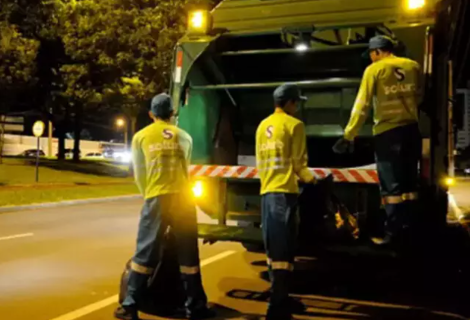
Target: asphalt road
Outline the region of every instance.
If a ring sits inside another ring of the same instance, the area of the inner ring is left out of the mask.
[[[126,200],[113,203],[87,205],[0,214],[0,319],[11,320],[98,320],[113,319],[112,313],[116,305],[119,279],[126,261],[132,256],[141,201]],[[299,319],[464,319],[468,306],[468,286],[461,290],[457,284],[445,280],[437,286],[432,278],[419,279],[401,276],[387,261],[372,260],[359,263],[353,259],[316,259],[298,258],[292,294],[309,306],[306,314],[294,316]],[[231,243],[200,245],[204,284],[210,301],[215,304],[220,319],[243,319],[262,316],[265,312],[267,288],[265,258],[263,254],[246,252],[240,245]],[[156,319],[144,315],[143,319]]]

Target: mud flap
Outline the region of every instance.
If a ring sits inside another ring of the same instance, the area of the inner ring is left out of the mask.
[[[138,309],[147,314],[159,316],[169,316],[173,315],[176,309],[183,307],[186,297],[179,269],[179,265],[175,249],[176,247],[174,236],[170,231],[166,233],[162,252],[160,262],[153,275],[149,280],[148,285],[143,295],[143,300]],[[130,265],[131,261],[129,260],[126,265],[121,277],[119,297],[119,303],[122,304],[127,293],[127,287],[130,271]]]

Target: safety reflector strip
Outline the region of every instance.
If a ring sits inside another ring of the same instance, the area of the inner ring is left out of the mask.
[[[131,262],[131,270],[132,270],[138,273],[146,275],[152,275],[154,270],[153,268],[146,267],[138,264],[132,261]]]
[[[178,50],[177,52],[176,59],[176,65],[174,82],[179,84],[181,81],[182,74],[183,58],[183,52],[182,50]]]
[[[198,273],[200,272],[200,268],[197,266],[192,267],[184,266],[180,266],[180,272],[183,274],[189,275],[193,275]]]
[[[208,177],[221,178],[244,179],[259,179],[258,171],[255,167],[239,166],[228,166],[206,165],[192,165],[189,169],[190,176],[195,177]],[[310,171],[315,177],[320,179],[325,177],[330,174],[332,174],[335,182],[348,183],[377,184],[379,183],[378,175],[376,170],[368,169],[358,169],[354,168],[344,169],[316,168],[309,168]]]

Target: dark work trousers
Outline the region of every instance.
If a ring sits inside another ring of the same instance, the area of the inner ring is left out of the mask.
[[[176,242],[177,252],[182,278],[187,294],[186,308],[191,311],[206,307],[207,299],[202,284],[200,270],[197,236],[197,220],[195,207],[191,200],[190,196],[183,193],[160,196],[146,200],[141,213],[138,231],[136,251],[131,263],[131,270],[128,283],[128,293],[123,303],[123,308],[139,308],[139,301],[149,280],[159,263],[162,251],[162,241],[167,228],[171,226]]]
[[[269,193],[262,196],[262,223],[263,237],[266,250],[271,281],[271,296],[268,310],[267,319],[290,319],[289,300],[289,284],[294,265],[298,225],[298,214],[297,210],[298,198],[298,194],[273,193]]]
[[[376,161],[380,184],[382,199],[387,215],[385,230],[387,235],[392,238],[403,235],[402,232],[408,229],[412,226],[414,216],[416,216],[418,208],[418,184],[419,180],[418,167],[421,151],[422,142],[420,132],[417,124],[412,124],[393,129],[376,136],[375,139]]]

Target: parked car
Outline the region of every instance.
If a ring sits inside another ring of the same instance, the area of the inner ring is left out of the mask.
[[[100,159],[105,159],[105,156],[101,153],[96,152],[94,153],[87,153],[84,158],[85,159],[91,160]]]
[[[34,157],[34,159],[37,155],[38,151],[37,149],[28,149],[30,150],[26,150],[21,153],[20,156],[26,157],[31,158],[29,157]],[[45,153],[41,150],[39,150],[39,157],[44,157],[45,155]]]

